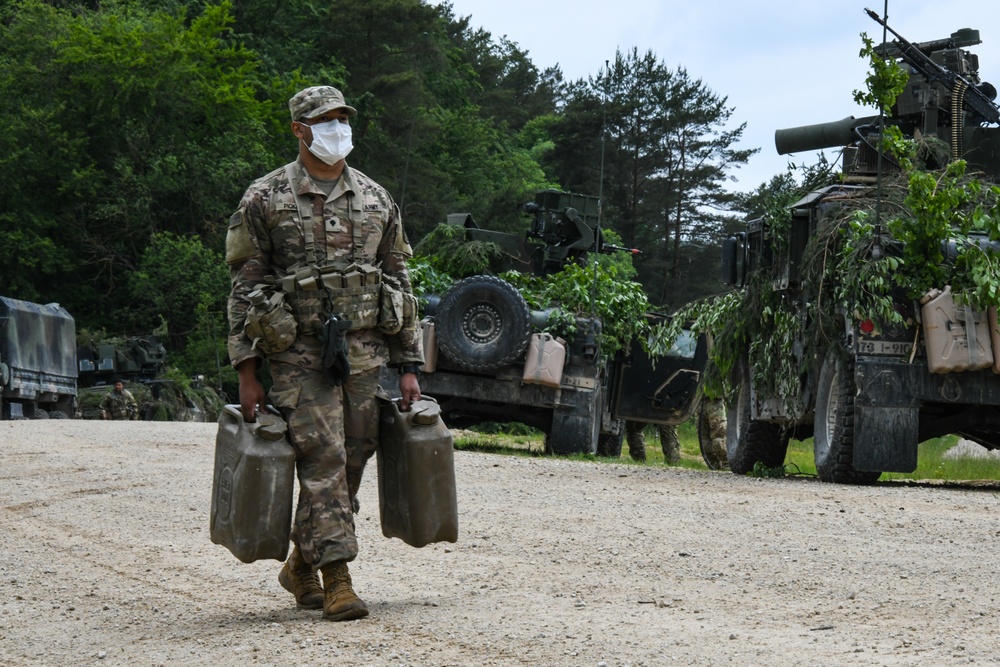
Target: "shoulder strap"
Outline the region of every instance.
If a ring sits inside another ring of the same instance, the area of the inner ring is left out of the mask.
[[[299,217],[302,222],[305,245],[305,260],[307,265],[314,266],[316,263],[315,240],[313,231],[312,206],[299,192],[295,178],[296,161],[285,165],[285,173],[298,210]]]
[[[352,253],[350,258],[353,263],[363,256],[363,228],[364,218],[362,209],[363,205],[363,199],[359,200],[361,188],[354,174],[361,173],[345,165],[341,178],[341,182],[346,190],[348,199],[346,209],[349,222],[352,228]]]
[[[354,197],[358,196],[356,192],[352,192],[351,197],[351,201],[348,206],[348,213],[352,227],[352,237],[353,243],[351,260],[354,261],[363,255],[363,247],[364,241],[362,236],[364,220],[363,214],[358,220],[353,214]]]

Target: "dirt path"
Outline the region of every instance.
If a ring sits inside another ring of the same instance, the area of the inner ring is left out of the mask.
[[[459,542],[416,550],[380,535],[373,465],[363,485],[358,523],[362,552],[352,569],[357,590],[372,607],[369,619],[341,624],[323,622],[318,612],[298,611],[276,581],[277,561],[242,564],[207,536],[215,425],[70,421],[0,423],[0,665],[133,665],[462,666],[859,665],[1000,664],[997,597],[1000,586],[1000,503],[996,487],[955,489],[927,486],[838,487],[809,480],[758,480],[717,473],[456,453],[461,522]]]

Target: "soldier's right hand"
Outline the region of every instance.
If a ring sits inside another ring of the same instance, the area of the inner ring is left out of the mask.
[[[256,421],[256,414],[261,413],[268,413],[267,404],[267,396],[260,382],[255,379],[249,383],[240,382],[240,405],[242,414],[246,423],[253,423]]]
[[[267,404],[267,397],[263,387],[256,377],[256,363],[252,358],[242,363],[237,367],[239,378],[239,396],[241,412],[246,423],[254,423],[258,412],[264,414],[268,413]]]

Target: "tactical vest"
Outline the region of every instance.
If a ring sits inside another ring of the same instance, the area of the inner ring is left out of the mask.
[[[398,333],[406,321],[414,319],[417,307],[415,298],[404,292],[398,280],[391,276],[384,276],[380,268],[368,263],[355,263],[355,259],[363,254],[363,221],[349,218],[352,226],[352,244],[350,261],[345,266],[343,260],[318,262],[313,225],[316,217],[323,219],[324,201],[318,198],[309,201],[294,188],[294,171],[296,163],[285,165],[284,170],[295,200],[304,238],[305,262],[289,267],[287,274],[275,286],[263,285],[249,295],[250,299],[244,330],[253,343],[252,348],[271,354],[282,352],[290,347],[297,335],[318,336],[331,315],[351,324],[345,330],[352,331],[376,328],[383,333],[392,335]]]
[[[385,333],[397,333],[402,323],[402,315],[394,316],[393,302],[401,299],[399,286],[385,280],[380,268],[368,263],[355,263],[354,259],[362,255],[364,242],[362,221],[351,218],[352,236],[351,261],[345,266],[340,262],[321,263],[317,261],[316,244],[314,234],[314,218],[323,218],[324,201],[319,198],[306,199],[294,186],[294,162],[285,166],[285,174],[292,189],[303,231],[305,246],[305,264],[298,267],[291,267],[288,275],[281,279],[280,288],[285,295],[298,323],[300,334],[315,335],[330,314],[351,322],[350,331],[378,328]]]

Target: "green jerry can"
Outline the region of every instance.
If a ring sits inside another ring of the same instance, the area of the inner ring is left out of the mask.
[[[296,453],[286,438],[287,425],[272,407],[272,413],[258,415],[255,423],[245,423],[239,405],[225,405],[220,415],[216,443],[210,524],[211,542],[227,547],[240,561],[248,563],[264,559],[286,560],[289,548]]]
[[[409,545],[419,548],[434,542],[456,542],[458,537],[458,510],[454,467],[453,436],[442,420],[440,406],[428,396],[412,403],[409,411],[401,412],[398,401],[380,397],[380,422],[377,464],[381,528],[384,536],[399,538]]]

